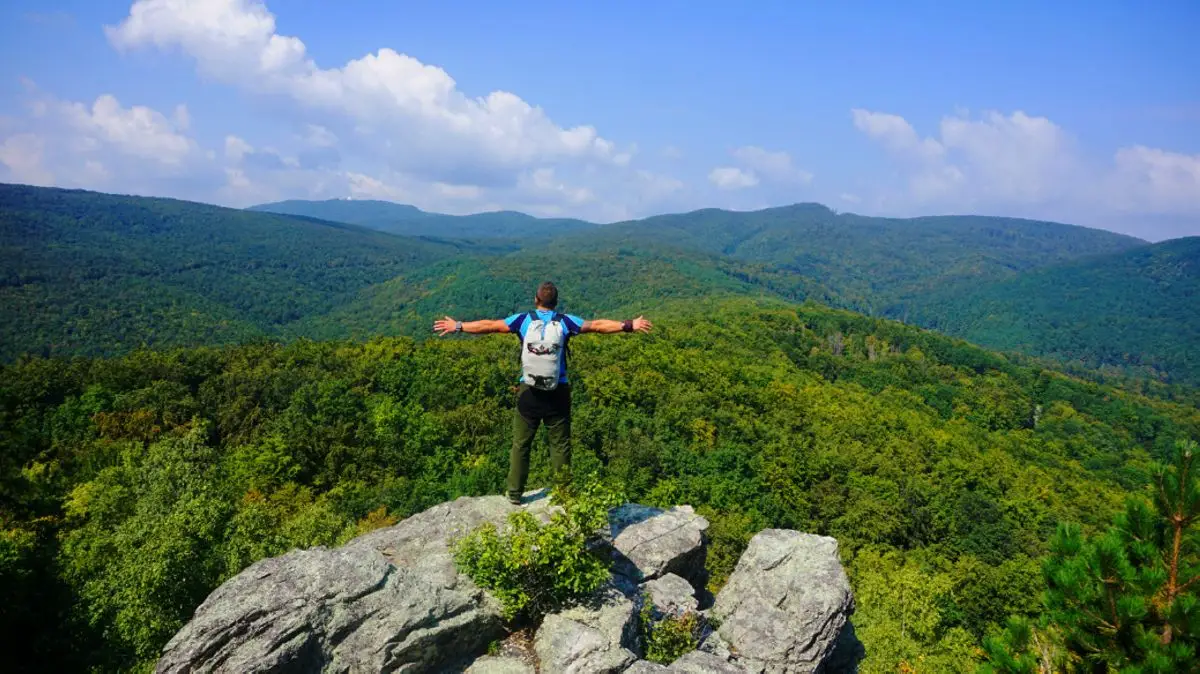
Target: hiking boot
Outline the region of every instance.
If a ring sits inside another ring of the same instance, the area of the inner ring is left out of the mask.
[[[519,506],[522,505],[522,501],[521,497],[509,495],[507,498],[509,503],[515,506]]]

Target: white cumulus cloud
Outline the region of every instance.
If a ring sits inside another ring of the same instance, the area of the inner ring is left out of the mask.
[[[637,165],[637,144],[616,144],[587,124],[559,125],[540,107],[509,91],[465,92],[444,69],[386,47],[339,64],[318,64],[301,38],[279,33],[274,15],[262,0],[134,0],[123,20],[105,28],[111,46],[135,59],[149,50],[180,55],[194,63],[206,86],[226,87],[288,105],[268,105],[270,133],[249,133],[219,128],[214,147],[203,147],[191,133],[197,125],[208,129],[215,119],[200,125],[183,102],[160,111],[107,93],[90,102],[60,100],[26,82],[28,115],[0,120],[0,180],[142,194],[166,195],[238,206],[289,198],[371,197],[411,203],[428,210],[456,213],[509,208],[607,221],[661,212],[687,192],[681,181]]]
[[[771,151],[755,146],[744,146],[734,150],[733,155],[738,162],[751,170],[757,175],[774,182],[785,184],[801,184],[811,182],[813,174],[795,167],[789,154],[782,151]]]
[[[1136,210],[1140,207],[1155,213],[1181,212],[1200,215],[1200,154],[1190,155],[1146,147],[1138,145],[1119,149],[1115,157],[1116,170],[1109,183],[1109,193],[1118,208]]]
[[[224,147],[224,153],[226,157],[235,162],[239,162],[246,155],[254,152],[254,148],[247,142],[238,136],[230,135],[226,137]]]
[[[632,150],[618,151],[614,143],[601,137],[593,126],[560,127],[542,109],[507,91],[495,91],[482,96],[466,95],[447,71],[386,47],[334,68],[320,67],[310,56],[302,39],[277,33],[275,18],[263,3],[255,0],[136,0],[122,23],[106,28],[110,41],[121,50],[152,46],[162,49],[177,49],[193,58],[202,74],[253,93],[284,95],[316,114],[331,115],[363,138],[364,147],[373,147],[397,169],[418,172],[434,180],[454,179],[464,174],[491,173],[494,180],[559,161],[600,161],[623,165],[629,162]]]
[[[25,118],[13,118],[0,133],[0,180],[46,185],[116,190],[144,194],[164,194],[168,183],[174,180],[176,188],[187,183],[198,184],[216,180],[216,169],[195,141],[184,130],[189,121],[186,106],[177,106],[171,118],[152,108],[140,105],[125,106],[112,94],[102,94],[90,103],[60,100],[41,92],[32,82],[25,82],[31,98],[26,102],[29,113]]]
[[[71,129],[79,134],[77,139],[90,146],[107,145],[122,153],[168,165],[179,165],[195,150],[194,142],[177,129],[176,124],[157,111],[147,107],[136,105],[125,109],[113,95],[103,94],[89,107],[79,103],[57,103],[50,113],[60,115]]]
[[[522,177],[520,184],[530,192],[537,195],[552,195],[563,198],[569,204],[581,204],[589,202],[595,198],[591,190],[584,187],[572,186],[557,176],[554,169],[549,167],[543,167],[532,171]],[[556,197],[553,201],[560,201]]]
[[[752,171],[747,171],[737,167],[715,167],[709,174],[708,178],[711,183],[723,190],[732,190],[743,189],[756,186],[760,182],[758,176]]]
[[[10,181],[45,186],[54,184],[54,175],[43,166],[44,143],[41,137],[32,133],[22,133],[10,136],[0,143],[0,162],[7,170]]]
[[[940,156],[943,152],[943,146],[934,139],[921,139],[908,121],[898,115],[868,111],[863,109],[853,109],[852,114],[855,126],[869,136],[882,142],[890,150],[903,153],[911,153],[919,157],[932,158]]]
[[[936,137],[921,137],[907,119],[893,114],[856,109],[851,111],[855,126],[901,161],[906,183],[900,195],[891,199],[893,205],[908,203],[910,210],[981,210],[1079,221],[1089,217],[1106,217],[1116,210],[1132,213],[1200,213],[1200,157],[1140,146],[1117,148],[1109,164],[1087,161],[1070,134],[1052,120],[1018,110],[1009,114],[989,110],[978,116],[960,113],[941,118]]]

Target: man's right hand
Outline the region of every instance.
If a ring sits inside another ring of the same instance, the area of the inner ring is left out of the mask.
[[[434,331],[440,336],[457,331],[456,330],[456,320],[448,316],[447,316],[442,319],[435,321],[433,327]]]

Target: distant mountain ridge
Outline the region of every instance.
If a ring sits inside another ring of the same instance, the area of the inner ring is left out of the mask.
[[[674,247],[737,260],[755,267],[759,278],[770,281],[776,292],[797,299],[805,298],[810,279],[834,291],[833,303],[871,314],[902,318],[927,292],[950,284],[987,282],[1082,257],[1116,252],[1146,245],[1146,241],[1111,232],[1057,223],[986,216],[941,216],[900,219],[838,213],[820,204],[806,203],[749,212],[708,209],[607,225],[595,230],[564,235],[555,242],[559,248],[590,251],[626,247]]]
[[[401,235],[469,239],[493,238],[508,239],[560,234],[565,232],[590,229],[598,225],[581,220],[566,218],[541,218],[514,211],[500,211],[463,215],[452,215],[428,212],[411,205],[375,200],[331,199],[322,201],[290,200],[253,206],[246,210],[310,217],[359,225],[380,231]]]
[[[563,287],[563,307],[591,315],[653,310],[671,298],[697,302],[733,295],[816,302],[933,328],[1001,349],[1180,382],[1200,383],[1200,363],[1187,355],[1200,331],[1195,274],[1182,273],[1168,283],[1156,281],[1164,270],[1194,264],[1190,240],[1151,245],[1133,237],[1059,223],[981,216],[878,218],[836,212],[819,204],[799,204],[745,213],[710,209],[603,225],[501,212],[452,217],[379,201],[280,202],[242,211],[175,200],[107,195],[84,191],[0,184],[0,316],[0,358],[10,360],[22,353],[98,355],[123,352],[140,345],[167,346],[236,342],[254,338],[367,337],[378,334],[425,335],[434,316],[489,317],[525,307],[537,281],[553,277]]]
[[[476,248],[467,244],[398,237],[350,224],[238,210],[170,199],[110,195],[85,191],[0,184],[0,317],[0,359],[9,360],[22,353],[98,355],[126,351],[141,345],[166,346],[237,342],[273,334],[278,327],[308,314],[328,312],[367,286],[387,280],[403,272]]]

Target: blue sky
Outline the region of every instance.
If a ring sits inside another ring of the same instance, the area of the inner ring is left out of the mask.
[[[384,2],[377,0],[100,0],[61,2],[9,0],[0,12],[0,180],[186,198],[237,206],[286,198],[383,198],[456,214],[504,208],[606,221],[711,206],[744,209],[819,200],[838,210],[884,215],[974,213],[1046,218],[1123,231],[1155,240],[1200,233],[1200,40],[1200,3],[794,3],[619,2],[599,3]]]

